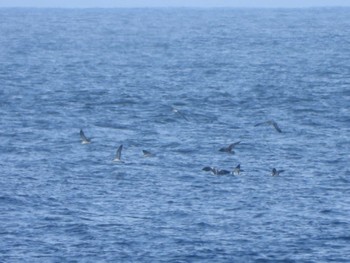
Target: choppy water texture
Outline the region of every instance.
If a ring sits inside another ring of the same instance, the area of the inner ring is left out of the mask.
[[[264,9],[135,9],[93,10],[0,9],[0,162],[1,172],[0,193],[0,262],[329,262],[350,262],[350,241],[350,157],[350,9]],[[214,176],[201,170],[205,165],[230,170],[239,163],[245,171],[239,176]],[[283,132],[278,134],[271,126],[253,126],[257,123],[271,119],[276,120]],[[237,141],[242,141],[235,148],[235,154],[222,153],[217,150]],[[125,163],[112,162],[119,144],[125,145],[121,156]],[[93,143],[84,145],[80,143],[79,132],[82,127]],[[285,170],[279,177],[270,176],[272,167]],[[151,159],[142,157],[143,148],[155,154]],[[180,110],[186,118],[172,111],[172,106]]]

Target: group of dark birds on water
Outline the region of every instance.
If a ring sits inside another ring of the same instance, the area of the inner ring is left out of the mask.
[[[207,166],[202,169],[203,171],[210,172],[214,175],[240,175],[240,173],[244,171],[239,163],[232,171],[225,170]],[[282,133],[282,131],[276,122],[272,120],[268,120],[260,123],[255,124],[254,126],[267,125],[271,125],[277,132]],[[219,149],[219,151],[231,154],[235,153],[233,149],[237,145],[241,143],[241,141],[238,141],[227,146]],[[123,145],[120,145],[117,150],[115,157],[112,161],[123,163],[121,156]],[[82,144],[90,144],[92,140],[85,136],[84,131],[80,128],[80,136]],[[271,172],[271,176],[277,176],[285,170],[278,170],[274,167]],[[185,115],[175,108],[173,108],[173,112],[177,114],[187,121],[188,120]],[[142,150],[144,157],[150,157],[154,155],[146,150]]]

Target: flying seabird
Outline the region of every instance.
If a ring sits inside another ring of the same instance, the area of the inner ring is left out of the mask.
[[[232,153],[234,153],[233,148],[241,142],[242,141],[238,141],[238,142],[233,143],[228,146],[229,147],[224,147],[218,150],[221,152],[225,152],[234,154]]]
[[[180,116],[187,121],[189,121],[185,115],[177,109],[174,107],[172,107],[172,111],[175,113],[176,113]]]
[[[149,157],[154,156],[152,153],[146,150],[142,150],[144,158],[145,157]]]
[[[257,127],[255,126],[265,125],[269,125],[273,126],[276,130],[277,132],[282,133],[282,130],[281,130],[276,122],[272,120],[269,120],[267,121],[255,124],[254,126]]]
[[[273,168],[272,171],[271,176],[277,176],[281,173],[285,171],[283,170],[276,170],[276,168]]]
[[[115,158],[112,160],[118,162],[123,162],[121,159],[121,154],[123,146],[124,145],[120,145],[117,150]]]
[[[245,171],[240,168],[240,164],[238,164],[234,169],[232,173],[232,174],[236,175],[235,174],[239,175],[241,171],[242,172]]]
[[[80,133],[81,141],[82,144],[87,144],[91,143],[91,140],[86,137],[82,129],[80,129]]]

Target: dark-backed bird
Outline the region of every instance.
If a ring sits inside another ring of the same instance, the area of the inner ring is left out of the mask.
[[[230,171],[222,169],[223,170],[215,169],[214,174],[215,175],[226,175],[232,173]]]
[[[232,153],[234,153],[233,148],[241,142],[242,141],[238,141],[238,142],[233,143],[226,147],[224,147],[218,150],[221,152],[225,152],[234,154]]]
[[[230,172],[226,170],[221,170],[214,167],[211,167],[207,166],[202,169],[204,171],[210,172],[208,171],[212,172],[213,175],[223,175],[230,174]]]
[[[267,121],[255,124],[254,126],[257,127],[255,126],[266,125],[270,125],[274,127],[277,132],[282,133],[282,130],[281,130],[276,122],[272,120],[269,120]]]
[[[201,170],[206,171],[208,172],[213,170],[213,168],[208,166],[205,167]]]
[[[283,170],[278,170],[275,168],[273,168],[272,171],[271,176],[277,176],[281,173],[285,171]]]
[[[242,172],[244,171],[244,170],[240,168],[240,164],[239,164],[234,168],[233,173],[234,175],[238,175]]]
[[[83,144],[87,144],[91,143],[91,140],[86,137],[82,129],[80,129],[80,133],[81,143]]]
[[[118,162],[123,162],[121,159],[121,154],[123,147],[123,145],[120,145],[117,150],[115,158],[112,160]]]
[[[142,150],[144,158],[145,157],[151,157],[155,155],[150,152],[146,150]]]

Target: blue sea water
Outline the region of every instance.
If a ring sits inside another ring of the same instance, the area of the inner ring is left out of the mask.
[[[350,9],[329,8],[312,9],[14,9],[0,9],[0,209],[0,262],[350,262]],[[205,165],[230,170],[240,163],[244,172],[238,176],[214,176],[201,170]],[[242,141],[235,148],[235,154],[222,153],[217,150],[237,141]],[[253,126],[269,119],[275,120],[283,131],[279,133],[269,125]],[[113,162],[117,147],[122,144],[124,164]],[[82,128],[92,144],[81,145],[79,134]],[[285,170],[280,176],[270,177],[272,167]],[[142,157],[142,149],[155,153],[153,158]],[[171,110],[176,107],[186,118]]]

